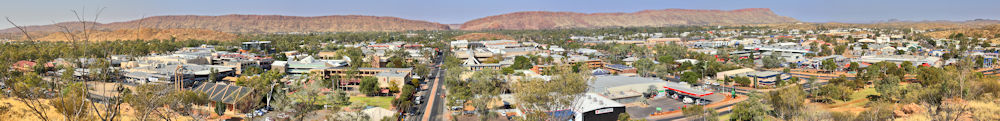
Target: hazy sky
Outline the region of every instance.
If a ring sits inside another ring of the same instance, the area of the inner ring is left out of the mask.
[[[171,15],[214,15],[237,14],[270,14],[304,16],[343,15],[361,15],[390,16],[450,24],[462,23],[476,18],[518,11],[565,11],[589,13],[600,12],[633,12],[642,10],[675,8],[690,9],[717,9],[728,10],[744,8],[770,8],[777,14],[808,22],[864,22],[883,21],[891,19],[908,20],[968,20],[980,18],[991,19],[1000,19],[1000,0],[788,0],[428,0],[424,1],[418,0],[4,0],[0,6],[0,17],[9,17],[20,25],[38,25],[75,20],[71,10],[85,11],[89,18],[93,17],[97,9],[102,7],[106,8],[98,21],[104,23],[138,19],[144,16]],[[10,24],[3,22],[0,28],[10,28]]]

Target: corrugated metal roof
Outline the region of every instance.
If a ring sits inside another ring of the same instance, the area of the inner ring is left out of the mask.
[[[212,101],[221,102],[229,104],[233,104],[240,99],[248,95],[253,91],[251,88],[233,85],[230,85],[218,83],[203,82],[198,86],[192,90],[203,92],[207,94]]]

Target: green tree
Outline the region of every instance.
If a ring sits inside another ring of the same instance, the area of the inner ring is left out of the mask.
[[[778,52],[773,52],[771,55],[766,57],[762,59],[764,68],[778,68],[782,66],[780,65],[786,61],[782,58],[781,59],[781,54]]]
[[[351,103],[349,100],[350,98],[344,90],[340,89],[336,89],[332,94],[332,95],[328,97],[332,98],[330,100],[332,104],[343,106],[350,105]]]
[[[843,44],[839,44],[835,46],[834,51],[835,51],[834,54],[842,54],[846,51],[844,50],[847,50],[847,45]]]
[[[244,69],[241,74],[242,75],[255,75],[263,73],[263,69],[262,69],[258,67],[252,66],[245,68]]]
[[[917,71],[916,67],[912,62],[908,61],[905,61],[900,64],[900,69],[904,70],[903,71],[903,72],[908,73],[913,73]]]
[[[501,68],[501,70],[502,74],[507,75],[515,73],[515,70],[511,67],[505,67]]]
[[[60,77],[61,80],[65,83],[73,81],[77,80],[76,79],[74,75],[75,73],[75,68],[74,68],[71,66],[63,66],[63,70],[65,70]]]
[[[631,119],[628,113],[620,113],[618,117],[618,121],[630,121]]]
[[[200,92],[189,90],[181,90],[179,91],[173,91],[168,95],[167,95],[166,99],[171,100],[166,102],[173,111],[176,111],[182,115],[190,115],[190,110],[194,109],[194,105],[207,105],[210,101],[207,94]]]
[[[917,73],[917,80],[920,81],[920,84],[925,85],[933,85],[940,84],[942,81],[947,80],[945,75],[943,74],[945,73],[943,69],[939,68],[927,67],[921,67]]]
[[[224,115],[226,108],[226,104],[225,104],[221,102],[217,102],[216,104],[215,102],[215,110],[214,110],[216,114],[222,116],[220,115]]]
[[[847,101],[851,99],[849,97],[853,91],[851,88],[836,84],[828,84],[822,86],[818,88],[817,93],[818,96],[822,96],[827,98],[845,101]]]
[[[527,79],[517,83],[512,83],[511,90],[515,98],[524,105],[518,108],[529,111],[530,112],[543,112],[552,109],[568,108],[572,106],[572,102],[575,100],[587,90],[589,81],[589,73],[585,72],[574,72],[566,65],[558,65],[552,68],[559,76],[554,79],[546,81],[536,78]],[[533,115],[529,118],[539,120],[552,118],[559,119],[568,117],[551,117],[548,115]]]
[[[363,77],[359,85],[359,91],[367,95],[373,95],[377,93],[379,88],[378,83],[376,78],[372,77]]]
[[[748,79],[750,78],[744,77],[736,77],[732,79],[735,81],[733,82],[737,82],[735,83],[745,86],[752,86],[752,80]]]
[[[903,98],[899,95],[901,94],[899,84],[900,82],[902,77],[895,76],[891,76],[889,77],[873,81],[874,85],[874,86],[877,92],[879,92],[882,98],[888,100],[898,99]]]
[[[390,81],[388,87],[391,93],[392,92],[399,92],[400,90],[400,89],[397,85],[399,84],[395,82],[397,81]]]
[[[690,117],[694,119],[704,118],[706,110],[704,106],[700,105],[692,105],[694,106],[684,107],[682,109],[682,114],[686,117]]]
[[[654,68],[655,64],[651,61],[654,61],[648,58],[643,58],[634,62],[633,65],[634,66],[637,68],[639,74],[645,75],[651,72]]]
[[[750,98],[745,101],[739,102],[734,105],[732,109],[732,114],[729,120],[742,121],[764,121],[768,119],[767,117],[768,113],[767,109],[770,108],[766,105],[757,100],[762,100],[756,96],[751,95]]]
[[[431,68],[430,70],[429,66],[413,66],[413,70],[414,74],[418,75],[422,77],[427,78],[424,76],[428,76],[429,72],[430,74]]]
[[[780,118],[785,119],[789,119],[799,114],[800,110],[804,107],[805,95],[802,89],[797,86],[791,86],[786,88],[775,91],[768,92],[768,94],[765,98],[766,102],[770,103],[770,104],[774,109],[776,115]]]
[[[157,108],[166,104],[167,100],[163,100],[167,97],[163,91],[168,89],[169,87],[165,85],[146,84],[136,87],[134,94],[126,96],[125,99],[129,104],[137,113],[136,118],[140,120],[148,120],[151,113],[156,112]]]
[[[686,82],[690,84],[699,84],[701,75],[696,72],[692,71],[687,71],[682,74],[680,81]]]
[[[531,60],[530,60],[524,56],[515,56],[514,61],[514,63],[509,67],[513,67],[511,68],[521,70],[525,69],[529,69],[533,67]]]
[[[85,90],[82,82],[71,82],[65,87],[61,90],[60,97],[53,99],[50,103],[57,112],[62,114],[68,120],[81,120],[89,115],[89,110],[91,107],[87,104],[91,102],[87,100],[82,100],[85,96],[86,91]]]
[[[826,70],[831,72],[836,70],[838,67],[837,63],[832,59],[825,59],[827,60],[823,60],[821,64],[822,64],[822,68]]]
[[[855,62],[851,62],[848,68],[850,71],[859,71],[860,66],[859,63]]]
[[[218,75],[218,71],[214,68],[210,68],[209,79],[208,77],[209,82],[214,82],[218,81],[217,77]]]

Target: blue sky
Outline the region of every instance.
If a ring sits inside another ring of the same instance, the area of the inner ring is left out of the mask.
[[[309,16],[338,15],[361,15],[390,16],[450,24],[455,24],[482,17],[520,11],[564,11],[590,13],[601,12],[633,12],[642,10],[675,8],[688,9],[715,9],[728,10],[744,8],[771,8],[775,13],[808,22],[847,22],[858,23],[890,20],[888,19],[911,20],[968,20],[980,18],[989,19],[1000,19],[1000,0],[828,0],[5,0],[0,6],[0,17],[9,17],[21,25],[40,25],[75,20],[71,10],[85,11],[92,17],[97,8],[106,8],[98,20],[103,23],[133,20],[146,16],[169,15],[215,15],[238,14],[255,14]],[[0,28],[8,28],[13,26],[4,22]]]

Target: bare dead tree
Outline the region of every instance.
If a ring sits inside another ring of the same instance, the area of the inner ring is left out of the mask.
[[[72,33],[72,32],[68,27],[60,25],[54,24],[53,24],[62,29],[65,34],[62,35],[71,40],[73,45],[73,50],[76,50],[76,39],[77,41],[76,35]],[[72,115],[68,114],[63,114],[67,121],[77,117],[80,117],[81,113],[87,110],[84,108],[71,108],[73,109],[77,109]],[[78,91],[82,91],[86,94],[82,95],[78,101],[82,101],[79,103],[81,104],[85,103],[86,99],[86,95],[87,92],[85,88],[81,90]],[[68,106],[69,101],[68,101],[62,100],[64,101],[58,101],[64,106]],[[59,97],[65,97],[64,93],[59,93]],[[72,59],[74,64],[75,63],[79,63],[76,59]],[[65,57],[67,56],[62,55],[66,53],[61,53],[59,54],[64,56],[61,57]],[[74,70],[64,70],[67,71],[76,71]],[[84,86],[86,86],[86,83],[84,83]],[[75,106],[80,106],[78,105],[72,105]],[[54,20],[53,23],[55,23]],[[65,81],[67,80],[62,80]]]
[[[5,17],[8,23],[12,24],[13,26],[22,32],[29,41],[33,41],[34,40],[29,34],[23,27],[16,24],[9,18],[11,17]]]
[[[22,88],[17,86],[12,86],[11,90],[16,93],[21,93],[19,94],[14,94],[18,97],[14,99],[24,104],[39,118],[44,121],[48,121],[50,119],[46,113],[48,109],[43,102],[37,99],[44,97],[44,93],[37,93],[45,90],[32,88],[30,87],[26,88]],[[5,17],[8,23],[12,24],[16,28],[22,32],[29,41],[34,41],[34,37],[33,39],[25,28],[14,23],[9,17]]]
[[[103,97],[106,102],[105,106],[102,110],[98,108],[96,102],[92,101],[90,102],[93,107],[94,112],[97,114],[98,118],[104,121],[112,121],[116,120],[117,116],[121,114],[120,109],[123,102],[120,96],[123,96],[122,91],[126,89],[124,89],[123,85],[119,84],[115,86],[115,91],[120,94],[116,96]],[[83,36],[82,38],[84,42],[91,42],[91,33],[96,30],[97,26],[97,21],[103,12],[105,8],[104,7],[97,9],[97,13],[96,13],[88,26],[87,18],[85,13],[76,11],[72,11],[81,25],[82,26],[81,33]],[[115,71],[111,69],[111,64],[100,65],[108,67],[97,67],[100,68],[105,68],[103,69],[98,69],[101,79],[111,78]],[[110,54],[112,53],[109,51],[104,51],[102,60],[111,61]],[[102,84],[101,86],[103,93],[108,94],[107,85]],[[90,90],[91,87],[88,85],[84,85],[84,89]],[[91,55],[90,58],[96,58],[96,55]],[[116,79],[114,83],[118,83]],[[85,48],[88,45],[84,44]],[[86,64],[82,66],[90,65]],[[75,42],[79,40],[74,40]]]

